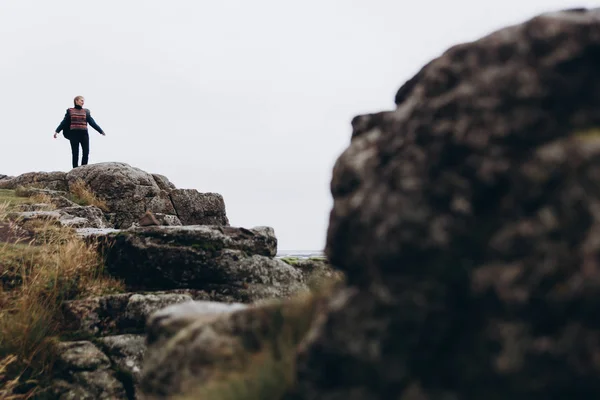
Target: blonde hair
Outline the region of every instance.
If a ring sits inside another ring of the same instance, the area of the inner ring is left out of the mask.
[[[75,97],[73,101],[74,103],[74,105],[76,105],[76,101],[79,99],[83,99],[85,97],[83,96],[79,95]]]

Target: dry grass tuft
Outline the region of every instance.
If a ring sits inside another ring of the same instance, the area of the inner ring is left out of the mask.
[[[87,184],[83,180],[79,179],[69,186],[69,189],[72,196],[71,200],[81,205],[90,205],[95,206],[99,208],[103,211],[108,212],[109,210],[107,204],[104,200],[99,199],[91,190]]]
[[[0,202],[0,222],[4,221],[7,217],[9,212],[10,203],[7,201],[3,202]]]
[[[4,358],[0,360],[0,383],[4,383],[0,387],[0,399],[10,400],[14,400],[26,398],[27,397],[12,395],[14,390],[18,385],[18,377],[13,379],[7,379],[7,372],[10,366],[17,361],[17,357],[13,355],[9,355]]]
[[[56,209],[56,207],[52,202],[52,197],[46,194],[42,193],[37,193],[32,196],[30,196],[30,198],[34,204],[45,204],[47,209]]]
[[[35,240],[28,243],[0,243],[0,388],[12,387],[17,388],[20,393],[27,393],[38,390],[38,385],[31,382],[46,376],[52,364],[51,344],[60,333],[61,304],[68,300],[123,291],[122,283],[104,275],[102,261],[94,245],[87,243],[77,236],[72,229],[58,225],[54,221],[32,220],[26,228],[34,233]],[[9,206],[3,203],[0,207],[0,224],[6,216]],[[0,399],[14,391],[12,389],[4,393],[0,390]]]

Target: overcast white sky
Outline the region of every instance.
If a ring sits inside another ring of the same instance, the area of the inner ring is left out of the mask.
[[[52,134],[76,95],[85,95],[87,107],[108,136],[102,137],[91,129],[90,162],[121,161],[144,170],[165,175],[178,187],[223,194],[231,225],[247,227],[266,225],[274,227],[281,250],[323,249],[332,201],[329,188],[333,163],[349,142],[352,116],[394,108],[394,92],[424,64],[452,45],[477,38],[506,25],[520,22],[542,12],[565,8],[599,6],[599,1],[519,0],[476,1],[320,0],[286,1],[279,0],[155,1],[0,0],[0,123],[2,127],[0,174],[15,175],[32,171],[67,171],[71,168],[69,142],[61,137],[52,140]]]

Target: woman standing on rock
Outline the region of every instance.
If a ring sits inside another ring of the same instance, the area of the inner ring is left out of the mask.
[[[88,123],[97,131],[105,137],[105,132],[101,129],[91,116],[89,109],[83,108],[84,100],[84,96],[76,96],[74,99],[74,107],[67,109],[64,118],[57,128],[54,134],[54,138],[57,138],[58,133],[62,130],[65,138],[69,139],[71,145],[72,155],[72,164],[73,168],[78,167],[79,151],[79,147],[81,144],[82,152],[82,158],[81,165],[87,165],[89,152],[89,137],[87,125]]]

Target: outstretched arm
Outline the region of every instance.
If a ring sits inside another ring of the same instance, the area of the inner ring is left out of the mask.
[[[69,117],[68,113],[68,109],[63,119],[57,128],[56,127],[55,133],[58,133],[62,131],[67,126]]]
[[[91,116],[91,114],[89,110],[87,110],[86,117],[87,121],[94,129],[100,133],[100,134],[105,135],[105,133],[95,121]]]

